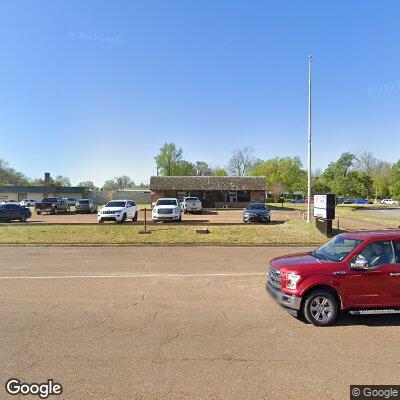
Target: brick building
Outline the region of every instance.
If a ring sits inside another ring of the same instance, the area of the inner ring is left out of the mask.
[[[251,202],[265,202],[266,182],[265,177],[252,177],[246,176],[242,177],[232,176],[152,176],[150,179],[150,189],[152,192],[152,200],[153,204],[157,199],[164,197],[175,197],[179,199],[188,196],[194,196],[199,198],[202,202],[204,207],[215,208],[221,208],[225,207],[234,208],[242,208]]]

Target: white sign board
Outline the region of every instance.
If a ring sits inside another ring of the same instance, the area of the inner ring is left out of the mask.
[[[314,217],[327,219],[327,196],[325,195],[314,195]]]

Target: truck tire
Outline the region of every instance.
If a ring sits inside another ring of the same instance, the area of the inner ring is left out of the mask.
[[[338,304],[337,300],[333,294],[327,290],[320,289],[322,290],[315,290],[308,294],[305,300],[303,310],[306,320],[316,326],[327,326],[333,323],[337,316],[338,312]]]
[[[100,223],[104,223],[104,221],[101,217],[98,221]]]
[[[37,215],[41,215],[41,211],[36,211]]]

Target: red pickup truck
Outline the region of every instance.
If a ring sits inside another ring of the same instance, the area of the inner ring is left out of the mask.
[[[266,287],[268,292],[290,313],[296,317],[302,315],[311,323],[317,326],[322,326],[332,324],[340,311],[346,311],[355,315],[400,313],[400,230],[383,230],[379,231],[363,231],[340,234],[315,251],[275,258],[270,262]]]

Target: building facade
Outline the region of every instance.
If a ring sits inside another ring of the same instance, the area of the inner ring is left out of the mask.
[[[192,196],[197,197],[203,202],[203,207],[214,208],[241,208],[245,207],[251,202],[258,202],[265,203],[266,183],[265,177],[255,177],[243,176],[245,177],[231,176],[152,176],[150,179],[150,189],[152,192],[152,203],[163,197],[175,197],[180,200],[187,196]]]
[[[39,201],[46,197],[51,197],[72,198],[79,199],[83,198],[87,188],[81,187],[68,187],[46,186],[0,186],[0,202],[5,201],[12,200],[21,201],[25,199],[29,199]]]

